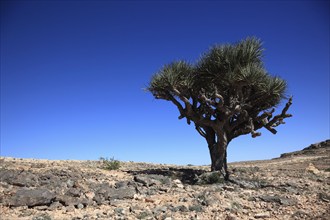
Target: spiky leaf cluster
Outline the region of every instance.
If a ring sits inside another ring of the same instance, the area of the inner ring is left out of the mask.
[[[172,89],[178,90],[181,94],[188,98],[197,97],[203,94],[209,99],[214,99],[214,94],[220,94],[223,98],[222,102],[230,109],[239,104],[243,106],[250,112],[256,113],[274,106],[278,105],[282,98],[284,98],[287,85],[283,79],[271,76],[265,69],[262,62],[263,50],[261,41],[255,38],[248,38],[235,44],[217,45],[211,48],[201,56],[197,63],[193,65],[183,61],[174,62],[164,66],[159,72],[154,75],[148,88],[156,98],[168,99],[170,95],[174,96],[177,95]]]

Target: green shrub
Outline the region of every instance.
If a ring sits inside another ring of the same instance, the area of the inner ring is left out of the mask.
[[[203,174],[199,176],[199,180],[196,182],[199,184],[211,184],[222,183],[224,182],[224,178],[221,176],[220,172],[216,172],[217,171],[213,172],[208,172]]]
[[[100,157],[100,160],[102,164],[102,168],[106,169],[107,170],[118,170],[120,167],[120,161],[114,159],[114,157],[110,158],[110,159],[102,157]]]

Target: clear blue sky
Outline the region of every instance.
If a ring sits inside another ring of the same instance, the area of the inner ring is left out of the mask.
[[[199,58],[200,54],[216,43],[233,43],[249,36],[256,36],[264,42],[265,52],[265,65],[269,72],[287,80],[289,85],[288,94],[295,96],[290,112],[295,116],[287,120],[287,124],[279,127],[277,135],[272,135],[266,130],[261,130],[263,136],[253,139],[249,136],[240,136],[229,144],[229,161],[235,161],[274,158],[282,153],[300,149],[312,143],[329,139],[329,1],[148,1],[1,1],[1,156],[28,158],[67,159],[97,159],[101,156],[113,156],[118,160],[181,164],[210,164],[208,149],[205,141],[195,130],[193,126],[188,126],[184,120],[178,120],[178,111],[172,103],[154,99],[152,95],[143,91],[151,76],[165,64],[173,60],[183,59],[193,62]]]

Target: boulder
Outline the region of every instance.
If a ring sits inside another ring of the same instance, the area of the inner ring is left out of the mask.
[[[23,172],[16,170],[8,170],[4,169],[6,170],[0,170],[0,178],[2,182],[5,182],[9,184],[22,187],[26,187],[37,186],[38,182],[38,177],[35,175],[31,173],[24,171]]]
[[[50,205],[53,201],[55,198],[55,194],[46,189],[20,189],[11,197],[10,202],[10,206],[18,207],[19,206],[26,206],[31,207],[45,205]]]
[[[106,184],[101,184],[97,190],[96,189],[94,200],[98,202],[99,203],[105,200],[124,199],[133,199],[136,192],[134,188],[127,187],[123,187],[116,189],[117,188],[113,188]]]

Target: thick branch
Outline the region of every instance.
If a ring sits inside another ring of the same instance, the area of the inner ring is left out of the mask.
[[[216,107],[216,102],[212,100],[207,98],[204,94],[201,94],[199,97],[201,101],[208,104],[208,105],[212,105],[212,106]]]
[[[195,122],[196,123],[201,125],[202,126],[208,126],[215,127],[215,123],[211,120],[207,118],[204,118],[202,113],[198,113],[195,111],[194,110],[193,106],[190,102],[188,98],[187,99],[184,95],[183,96],[179,90],[173,87],[172,86],[172,91],[173,91],[175,95],[179,97],[181,101],[183,101],[185,105],[185,107],[183,111],[184,114],[183,115],[181,111],[180,114],[187,118],[187,123],[190,124],[190,120]],[[182,105],[176,100],[181,106],[183,110],[183,108]],[[172,97],[175,99],[173,96]]]
[[[230,126],[230,131],[232,131],[239,127],[242,123],[245,123],[248,118],[248,116],[249,116],[247,111],[246,110],[242,110],[238,116],[237,120],[231,123]]]
[[[261,134],[260,132],[256,132],[255,126],[254,125],[253,120],[250,116],[248,119],[249,120],[244,120],[244,122],[239,126],[237,126],[235,127],[232,135],[231,138],[234,138],[238,136],[247,134],[251,133],[251,136],[254,138],[260,136]],[[245,121],[245,125],[244,127],[244,123]]]
[[[168,96],[170,101],[176,105],[180,113],[180,116],[177,118],[181,119],[185,117],[186,117],[186,115],[184,109],[179,101],[178,101],[171,95]]]
[[[281,124],[285,124],[284,119],[292,116],[291,114],[287,114],[287,112],[292,103],[292,96],[288,101],[280,114],[273,117],[273,114],[275,110],[275,108],[274,108],[268,112],[267,111],[262,114],[259,116],[254,118],[248,115],[250,114],[246,110],[242,110],[239,115],[239,116],[236,121],[232,122],[230,126],[230,130],[232,131],[232,138],[234,138],[238,136],[250,133],[254,138],[261,135],[261,133],[255,131],[257,130],[263,127],[264,127],[272,133],[274,134],[278,133],[274,127],[276,127],[280,125]]]
[[[172,90],[175,94],[176,95],[180,98],[180,100],[184,102],[185,103],[185,107],[188,112],[191,113],[192,111],[192,106],[188,99],[177,90],[176,88],[172,87]]]
[[[223,113],[221,114],[228,116],[226,117],[230,117],[232,111],[229,110],[227,106],[224,105],[224,99],[216,90],[212,98],[207,98],[206,95],[201,92],[201,93],[198,97],[199,101],[207,108],[207,111],[208,113],[216,118],[218,118],[218,113]]]
[[[249,119],[250,128],[250,132],[253,138],[260,136],[261,136],[261,133],[260,132],[256,132],[255,129],[254,124],[252,118]]]
[[[266,111],[262,114],[256,118],[256,121],[261,122],[262,125],[266,125],[272,117],[272,115],[275,111],[275,108],[272,109],[272,110],[268,112]]]
[[[275,134],[278,132],[273,128],[279,126],[280,124],[284,124],[284,118],[292,117],[292,115],[291,114],[287,114],[287,112],[289,108],[292,104],[292,97],[290,97],[288,101],[282,111],[281,114],[277,115],[267,123],[264,127],[274,134]]]

